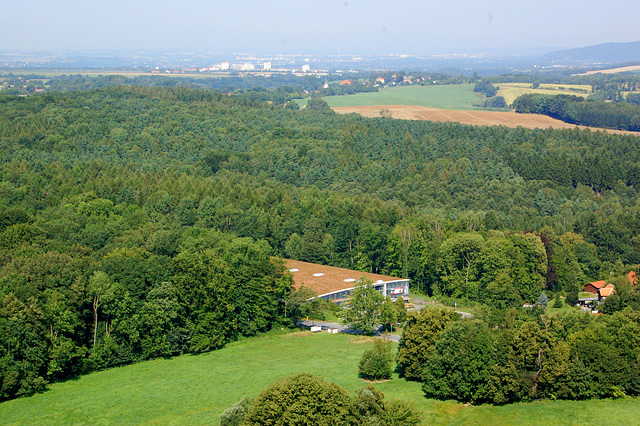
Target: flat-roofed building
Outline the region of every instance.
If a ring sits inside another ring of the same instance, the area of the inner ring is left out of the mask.
[[[401,278],[357,271],[293,260],[285,260],[285,264],[288,270],[292,274],[295,288],[306,287],[315,291],[320,298],[338,303],[342,302],[348,298],[352,289],[357,286],[357,281],[363,277],[371,281],[373,286],[384,296],[389,296],[395,299],[399,297],[408,298],[409,294],[409,279]]]

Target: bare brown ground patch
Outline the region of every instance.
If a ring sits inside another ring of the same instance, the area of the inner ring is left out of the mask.
[[[358,337],[352,340],[350,340],[350,343],[355,344],[359,344],[372,343],[381,338],[375,337],[367,337],[361,336],[363,337]]]
[[[458,122],[463,124],[476,125],[496,126],[500,125],[513,128],[518,127],[531,128],[547,128],[562,129],[579,128],[618,134],[631,134],[640,136],[638,132],[603,129],[569,124],[544,115],[532,114],[521,114],[513,112],[493,111],[458,111],[437,109],[421,106],[399,105],[376,105],[372,106],[333,107],[334,111],[341,114],[357,113],[365,117],[380,117],[382,109],[390,112],[392,118],[412,120],[424,120],[440,122]]]

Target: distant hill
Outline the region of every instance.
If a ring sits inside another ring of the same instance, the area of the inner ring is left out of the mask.
[[[621,43],[607,43],[591,46],[579,48],[557,51],[544,55],[543,58],[552,62],[575,63],[575,62],[584,63],[622,63],[640,61],[640,41],[635,42]]]

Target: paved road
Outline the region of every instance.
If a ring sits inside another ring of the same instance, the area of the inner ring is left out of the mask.
[[[353,330],[348,327],[338,323],[311,320],[309,321],[300,321],[298,324],[304,327],[321,326],[324,333],[328,329],[337,329],[340,333],[355,334],[359,334],[357,331]],[[395,342],[399,342],[400,335],[392,333],[378,333],[374,334]],[[420,310],[431,304],[424,300],[419,300],[422,298],[416,298],[415,303],[415,309]],[[455,312],[460,314],[464,318],[474,317],[474,315],[470,313],[457,310]]]
[[[357,331],[353,330],[348,327],[338,323],[310,320],[308,321],[304,320],[297,323],[304,327],[318,326],[322,326],[322,332],[326,332],[327,329],[338,329],[340,333],[355,334],[359,334]],[[395,342],[399,342],[400,335],[391,333],[377,333],[374,335],[382,337]]]

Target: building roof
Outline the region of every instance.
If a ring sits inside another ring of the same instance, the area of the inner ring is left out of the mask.
[[[602,288],[606,286],[606,282],[603,280],[599,281],[588,283],[598,289]]]
[[[632,286],[637,284],[638,280],[636,273],[634,271],[630,271],[627,275],[631,285],[633,285]]]
[[[607,297],[614,293],[615,289],[615,285],[614,287],[611,283],[604,288],[599,289],[600,297]]]
[[[313,289],[318,295],[322,295],[354,287],[357,280],[362,277],[370,279],[373,283],[380,282],[408,281],[408,279],[357,271],[293,260],[289,260],[285,259],[285,266],[293,276],[294,284],[295,289],[303,286]]]

